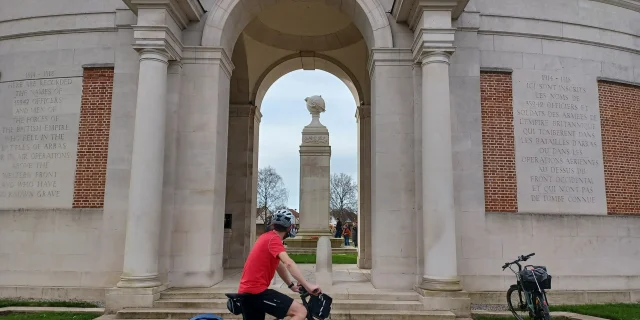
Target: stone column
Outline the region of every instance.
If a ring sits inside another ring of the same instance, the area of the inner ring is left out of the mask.
[[[118,287],[127,287],[146,288],[161,286],[158,276],[158,264],[163,186],[166,103],[167,74],[169,55],[166,51],[155,49],[142,49],[140,53],[140,64],[132,159],[126,239],[123,272]]]
[[[449,78],[449,59],[452,52],[438,51],[427,51],[421,57],[422,73],[422,181],[424,253],[425,258],[422,283],[420,287],[427,290],[446,291],[458,291],[462,290],[457,273],[457,267],[453,175],[451,132],[451,120]]]
[[[371,246],[371,109],[369,105],[365,105],[357,108],[356,118],[358,123],[358,193],[359,207],[358,220],[358,250],[359,256],[358,263],[358,267],[362,269],[371,269],[372,265]]]
[[[319,114],[324,111],[324,102],[320,96],[314,96],[306,99],[308,108],[312,116],[312,122],[302,130],[302,142],[300,149],[300,230],[299,235],[303,238],[313,236],[330,236],[329,225],[330,162],[331,148],[329,142],[329,134],[327,128],[319,122]]]

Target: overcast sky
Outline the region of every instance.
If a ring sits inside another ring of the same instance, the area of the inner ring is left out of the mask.
[[[353,96],[344,83],[336,77],[326,72],[317,70],[313,71],[298,70],[290,73],[277,80],[268,91],[262,103],[261,110],[263,115],[260,127],[259,167],[273,166],[282,177],[289,192],[289,208],[299,209],[299,181],[300,177],[299,168],[300,161],[299,154],[299,146],[301,142],[301,130],[311,121],[311,116],[306,108],[305,98],[314,95],[320,95],[324,98],[326,105],[326,112],[321,114],[320,120],[329,130],[332,151],[331,158],[331,173],[346,173],[357,179],[357,125],[355,117],[356,107]]]

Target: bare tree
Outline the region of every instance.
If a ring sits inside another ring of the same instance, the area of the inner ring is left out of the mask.
[[[330,207],[331,211],[336,211],[341,213],[346,212],[356,212],[358,204],[357,193],[357,185],[355,181],[351,176],[344,173],[336,174],[335,173],[331,175],[330,184]]]
[[[286,207],[289,193],[284,184],[282,177],[276,172],[275,168],[268,166],[268,167],[260,169],[258,173],[258,186],[257,190],[258,204],[258,217],[262,219],[265,223],[265,228],[268,224],[268,222],[272,213],[281,208]]]

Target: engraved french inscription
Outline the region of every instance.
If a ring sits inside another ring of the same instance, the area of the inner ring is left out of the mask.
[[[0,209],[37,208],[68,208],[72,207],[79,121],[82,87],[82,77],[56,77],[56,70],[39,70],[26,72],[23,79],[0,83]]]
[[[591,76],[529,70],[514,70],[513,77],[514,130],[519,212],[538,213],[606,214],[606,203],[597,80]]]

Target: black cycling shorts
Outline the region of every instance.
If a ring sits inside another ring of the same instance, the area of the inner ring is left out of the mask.
[[[253,295],[250,294],[244,297],[242,302],[244,313],[246,320],[265,320],[265,313],[275,317],[278,319],[284,319],[287,315],[288,311],[294,300],[288,296],[275,290],[267,289],[261,293]]]

